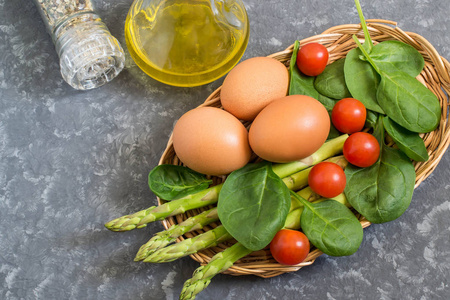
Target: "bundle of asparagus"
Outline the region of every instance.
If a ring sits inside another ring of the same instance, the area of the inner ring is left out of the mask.
[[[169,262],[230,240],[233,238],[222,225],[191,238],[187,238],[180,242],[174,243],[178,238],[189,232],[197,231],[212,223],[219,223],[217,207],[213,207],[170,227],[166,230],[155,234],[148,242],[142,245],[135,257],[135,261],[140,261],[156,263]],[[106,223],[105,227],[112,231],[121,232],[145,227],[148,223],[162,220],[168,217],[184,213],[189,210],[207,207],[216,204],[223,184],[218,184],[196,193],[174,200],[165,203],[159,206],[153,206],[129,215],[123,216]],[[345,168],[347,161],[341,156],[336,156],[342,152],[343,145],[348,135],[342,135],[325,143],[319,150],[309,157],[303,160],[284,164],[273,164],[272,169],[283,181],[288,188],[307,200],[317,202],[321,202],[308,186],[308,176],[311,166],[325,160],[333,162]],[[196,295],[207,287],[213,277],[231,267],[234,263],[253,251],[238,242],[224,251],[216,254],[207,265],[202,266],[195,271],[192,278],[186,281],[179,299],[194,299]],[[295,197],[291,197],[291,207],[283,228],[300,229],[300,218],[304,206]],[[347,204],[345,197],[341,195],[334,200]]]

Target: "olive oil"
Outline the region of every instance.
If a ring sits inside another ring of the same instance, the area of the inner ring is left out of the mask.
[[[178,86],[196,86],[208,83],[226,74],[239,60],[242,56],[248,43],[249,29],[247,15],[243,5],[240,1],[197,0],[183,1],[179,0],[157,1],[136,0],[133,4],[127,17],[125,28],[125,35],[128,49],[136,64],[147,74],[157,80],[167,84]]]

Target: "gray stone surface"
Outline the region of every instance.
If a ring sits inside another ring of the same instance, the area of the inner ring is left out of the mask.
[[[152,265],[132,262],[136,251],[153,233],[162,229],[159,222],[141,230],[120,234],[107,231],[102,225],[112,218],[147,207],[155,203],[155,198],[147,188],[146,175],[156,165],[171,132],[173,124],[184,112],[201,104],[208,95],[221,84],[222,79],[198,88],[174,88],[159,83],[146,76],[127,55],[126,69],[112,82],[98,89],[86,92],[74,91],[61,78],[53,45],[32,2],[26,0],[0,1],[0,299],[176,299],[184,281],[190,278],[198,264],[189,258],[166,264]],[[312,265],[299,271],[268,279],[251,276],[239,277],[218,275],[199,299],[450,299],[450,200],[448,194],[450,187],[450,157],[447,153],[435,171],[415,192],[411,206],[403,216],[390,223],[372,226],[367,229],[360,250],[352,256],[337,258],[322,256]],[[266,55],[282,50],[299,39],[320,33],[331,26],[359,22],[353,1],[303,0],[268,1],[245,0],[251,24],[250,40],[244,58]],[[363,9],[367,18],[382,18],[396,21],[402,29],[418,33],[430,41],[443,57],[450,58],[450,21],[448,15],[448,0],[362,0]],[[131,0],[96,0],[98,11],[114,34],[125,47],[123,25]]]

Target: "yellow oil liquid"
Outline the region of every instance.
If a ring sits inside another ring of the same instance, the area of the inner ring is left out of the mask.
[[[235,1],[218,1],[198,0],[182,1],[178,0],[154,1],[136,0],[133,4],[127,17],[125,28],[125,35],[128,49],[135,62],[143,71],[156,80],[170,85],[187,87],[202,85],[218,79],[229,71],[242,57],[248,42],[249,32],[247,15],[244,7],[234,3],[232,7],[226,7],[227,3]],[[234,17],[229,19],[232,12]]]

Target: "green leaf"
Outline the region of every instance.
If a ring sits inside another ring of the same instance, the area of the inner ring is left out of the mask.
[[[376,45],[375,45],[370,53],[370,57],[381,70],[387,72],[402,71],[413,77],[418,76],[423,69],[424,65],[424,57],[412,46],[399,41],[384,41]]]
[[[316,77],[314,81],[314,86],[317,91],[321,94],[334,99],[340,100],[340,99],[352,97],[352,96],[347,87],[345,82],[344,69],[345,59],[340,59],[328,65],[323,72]]]
[[[356,210],[372,223],[382,223],[391,221],[396,219],[404,213],[409,206],[412,198],[415,182],[416,174],[412,163],[408,157],[400,150],[391,148],[385,145],[383,141],[383,125],[380,118],[376,126],[374,134],[380,142],[381,152],[379,160],[372,166],[365,168],[360,168],[349,164],[345,170],[347,182],[346,187],[344,192],[348,201],[352,206]]]
[[[378,117],[378,113],[376,113],[372,111],[368,110],[367,113],[366,118],[365,127],[372,128],[374,128],[377,122]]]
[[[427,161],[429,158],[423,139],[416,133],[410,131],[404,128],[393,121],[389,117],[384,117],[383,120],[384,128],[394,141],[400,150],[401,150],[410,158],[416,161]]]
[[[398,124],[411,131],[422,133],[432,131],[439,125],[441,109],[437,96],[415,78],[400,70],[388,71],[383,71],[359,42],[356,36],[352,36],[358,45],[358,48],[372,67],[381,77],[381,81],[377,91],[377,102],[387,115]]]
[[[212,180],[207,179],[205,175],[196,172],[186,167],[166,164],[164,165],[160,165],[154,168],[148,175],[148,182],[150,190],[160,198],[168,201],[178,199],[188,195],[196,193],[208,188],[212,181]]]
[[[263,162],[256,164],[249,164],[240,169],[233,172],[228,176],[219,195],[218,206],[218,212],[219,218],[226,229],[238,242],[242,243],[245,247],[254,251],[262,249],[269,244],[275,235],[284,225],[291,203],[289,190],[280,178],[272,171],[271,164],[267,162]]]
[[[359,221],[353,213],[343,204],[333,200],[327,200],[316,203],[311,203],[300,197],[295,192],[291,193],[304,204],[304,209],[301,216],[301,228],[312,244],[327,255],[336,256],[345,256],[353,254],[358,250],[363,238],[363,229]]]
[[[422,133],[433,131],[439,124],[441,113],[441,109],[437,96],[416,79],[401,71],[391,72],[387,72],[381,71],[381,82],[377,94],[378,103],[389,117],[397,123],[410,131]]]
[[[360,59],[362,52],[358,47],[348,52],[345,60],[344,69],[345,81],[348,89],[351,93],[352,97],[362,102],[367,109],[379,113],[384,114],[383,110],[377,102],[377,91],[380,81],[380,76],[368,62]]]
[[[328,111],[331,111],[337,101],[327,97],[321,94],[315,89],[314,85],[314,81],[315,77],[307,76],[300,72],[296,64],[297,53],[299,48],[299,41],[294,42],[294,48],[290,63],[290,78],[289,95],[306,95],[316,99],[323,104]]]

